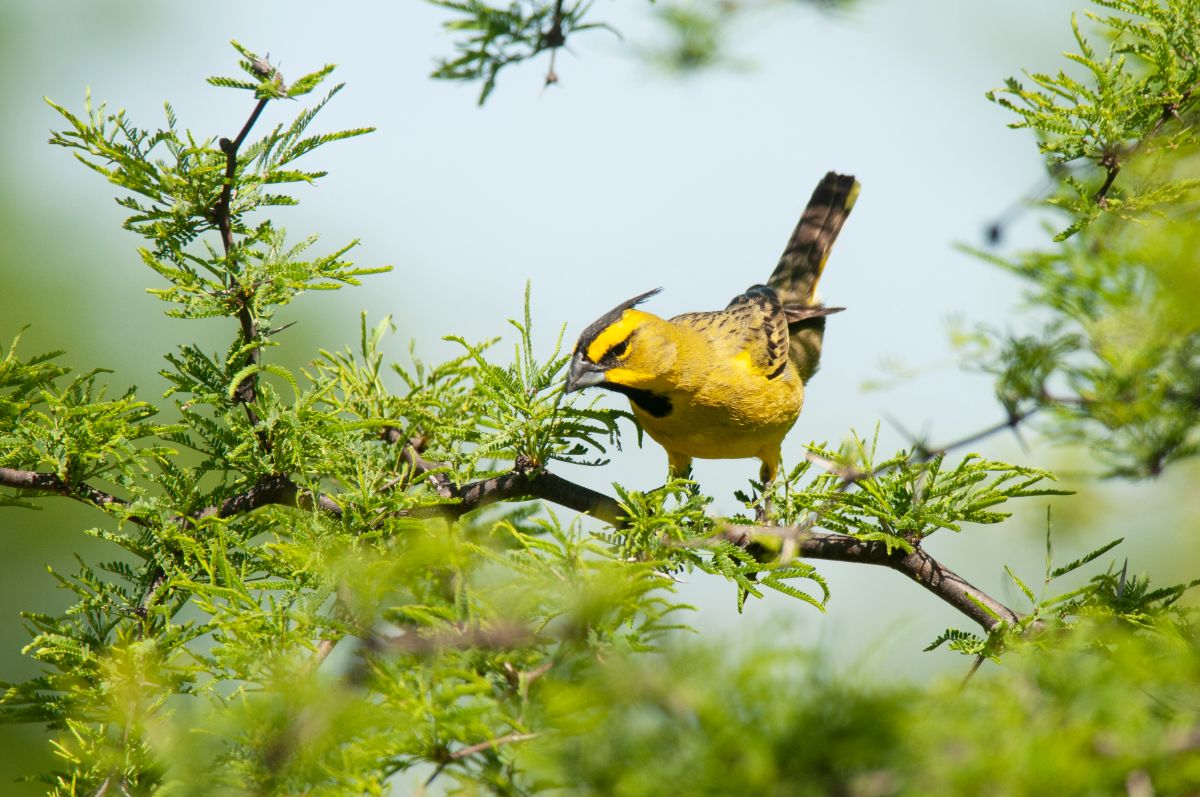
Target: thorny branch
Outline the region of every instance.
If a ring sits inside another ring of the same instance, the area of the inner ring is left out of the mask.
[[[911,578],[990,632],[1001,621],[1016,623],[1018,614],[971,584],[918,547],[911,554],[894,548],[890,553],[882,542],[860,540],[852,536],[812,530],[820,519],[820,512],[814,512],[799,525],[790,527],[746,525],[727,525],[715,538],[746,545],[755,534],[781,537],[788,545],[789,554],[807,558],[885,566]],[[385,441],[403,446],[401,457],[417,476],[424,476],[435,493],[448,502],[395,513],[400,516],[460,518],[465,514],[501,501],[515,499],[540,499],[586,514],[616,527],[625,524],[624,510],[616,499],[548,472],[519,470],[456,487],[444,472],[445,465],[427,460],[421,454],[422,441],[404,438],[397,428],[387,427],[381,436]],[[344,512],[335,498],[302,488],[286,475],[265,476],[250,488],[219,503],[199,510],[178,522],[192,522],[213,516],[227,518],[270,505],[288,506],[340,518]],[[53,474],[0,468],[0,486],[67,497],[102,508],[127,506],[127,501],[85,484],[68,485]],[[1016,425],[1024,416],[1016,416],[1003,423],[936,449],[927,448],[913,452],[920,459],[976,442],[981,438]],[[842,477],[841,491],[874,473],[833,470]],[[143,603],[152,603],[166,576],[159,572],[144,596]],[[146,520],[132,515],[130,521],[146,527]],[[327,653],[333,642],[322,641],[322,650]]]
[[[1002,621],[1014,624],[1020,619],[1014,611],[988,595],[936,560],[924,549],[917,547],[910,553],[898,548],[888,549],[883,541],[864,541],[847,535],[814,531],[797,527],[731,525],[725,527],[721,536],[738,545],[747,545],[755,535],[771,535],[794,543],[796,552],[801,558],[860,563],[888,567],[910,578],[990,632]]]
[[[563,30],[563,6],[564,0],[556,0],[551,26],[543,38],[544,43],[551,50],[550,60],[543,88],[558,83],[558,77],[555,68],[558,49],[564,45],[566,40]]]
[[[261,97],[235,139],[220,138],[219,146],[226,159],[222,192],[213,210],[213,219],[219,229],[228,273],[234,281],[233,287],[238,301],[238,317],[244,344],[249,347],[248,358],[249,365],[256,365],[260,359],[260,351],[257,345],[260,336],[257,322],[252,309],[253,290],[251,286],[237,283],[235,276],[235,247],[231,204],[236,176],[238,151],[269,101],[271,97]],[[257,392],[257,375],[251,372],[235,389],[235,399],[243,405],[252,426],[258,427],[259,419],[253,407]],[[260,77],[273,79],[282,86],[282,76],[267,62],[259,60],[254,65]],[[271,449],[265,432],[258,430],[255,434],[266,451]]]
[[[982,430],[965,436],[940,446],[931,446],[918,439],[912,440],[914,458],[922,462],[930,460],[934,457],[956,449],[971,445],[1005,430],[1011,430],[1019,435],[1018,428],[1023,422],[1038,412],[1042,408],[1038,406],[1021,412],[1011,411],[1006,419]]]
[[[0,467],[0,486],[38,493],[47,493],[66,497],[102,508],[113,506],[123,507],[128,505],[127,501],[83,483],[72,485],[67,483],[56,474],[44,473]],[[140,518],[132,521],[141,525],[146,525]]]

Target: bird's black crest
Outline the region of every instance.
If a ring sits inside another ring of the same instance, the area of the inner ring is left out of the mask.
[[[587,349],[599,334],[618,319],[627,310],[659,293],[663,289],[657,288],[632,298],[620,304],[595,321],[582,332],[576,344],[575,351],[586,353]]]

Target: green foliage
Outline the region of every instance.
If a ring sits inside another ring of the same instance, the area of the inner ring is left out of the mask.
[[[715,68],[744,68],[749,65],[745,59],[730,54],[730,42],[739,26],[746,26],[750,20],[776,9],[781,4],[773,0],[661,0],[653,3],[653,16],[659,35],[653,44],[638,48],[640,57],[650,65],[668,74],[684,76]],[[808,5],[825,12],[838,12],[856,5],[859,0],[789,0],[794,5]]]
[[[1046,431],[1066,440],[1089,444],[1113,476],[1157,476],[1168,464],[1195,456],[1200,449],[1200,380],[1200,327],[1194,315],[1177,310],[1180,282],[1172,273],[1195,268],[1194,253],[1163,247],[1169,236],[1196,237],[1188,230],[1158,225],[1132,230],[1122,226],[1101,225],[1049,252],[1025,252],[1014,259],[988,258],[1028,281],[1030,300],[1055,312],[1056,318],[1037,333],[1017,335],[988,331],[972,340],[965,355],[996,378],[998,398],[1012,416],[1046,410]]]
[[[133,396],[107,399],[94,371],[74,378],[48,354],[23,360],[13,343],[0,366],[4,445],[0,466],[33,474],[27,486],[99,506],[116,520],[90,533],[118,549],[118,560],[55,576],[75,601],[63,615],[26,614],[33,638],[26,652],[44,667],[39,678],[8,686],[0,706],[4,720],[42,723],[58,732],[59,770],[46,776],[52,793],[334,793],[378,791],[397,773],[425,764],[467,781],[511,782],[500,755],[477,744],[534,733],[527,716],[532,683],[551,668],[568,675],[601,656],[652,649],[676,624],[669,580],[654,561],[629,563],[601,536],[515,506],[442,519],[449,485],[466,485],[484,463],[504,459],[532,475],[554,461],[591,462],[616,440],[618,413],[563,405],[559,350],[542,363],[533,354],[528,300],[512,365],[496,365],[478,345],[445,364],[385,367],[383,346],[391,320],[360,327],[358,351],[324,352],[299,375],[263,358],[276,343],[266,323],[299,292],[347,284],[382,269],[358,269],[342,258],[349,247],[315,258],[306,254],[314,239],[290,247],[270,220],[247,224],[246,213],[293,202],[261,190],[267,185],[316,179],[320,174],[287,171],[295,159],[321,145],[366,131],[311,135],[304,131],[331,95],[245,148],[239,146],[266,101],[303,94],[252,53],[237,47],[256,84],[217,78],[213,85],[253,90],[259,101],[237,142],[201,143],[175,126],[145,134],[120,115],[91,109],[81,118],[59,108],[71,127],[52,141],[80,150],[80,159],[130,193],[122,202],[135,213],[124,226],[151,241],[141,257],[168,285],[156,291],[176,317],[226,316],[237,322],[223,354],[184,344],[165,356],[175,423],[152,424],[158,408]],[[418,468],[421,452],[446,458]],[[123,498],[100,491],[99,482],[121,488]],[[302,80],[307,92],[328,68]]]
[[[455,37],[455,56],[440,59],[432,75],[434,79],[481,83],[478,104],[484,104],[495,88],[499,73],[507,66],[528,61],[550,51],[545,86],[558,82],[553,55],[578,33],[599,29],[621,36],[611,25],[591,18],[595,3],[590,0],[516,0],[505,5],[483,0],[425,0],[453,15],[442,26]],[[737,21],[778,4],[773,0],[695,0],[651,2],[650,9],[662,35],[656,44],[636,48],[641,59],[668,73],[689,74],[717,66],[739,66],[742,62],[726,53],[729,33]],[[854,6],[859,0],[806,0],[807,4],[830,12]],[[237,82],[238,87],[251,88],[252,84]]]
[[[869,445],[856,435],[839,452],[814,443],[807,446],[811,456],[791,470],[776,488],[777,519],[783,526],[802,523],[868,541],[882,541],[889,551],[896,549],[911,552],[920,541],[942,529],[961,531],[963,523],[995,524],[1010,516],[994,509],[1010,499],[1069,494],[1042,484],[1054,476],[1043,470],[986,459],[970,453],[952,467],[947,467],[945,452],[927,458],[906,450],[879,462],[875,439]],[[800,488],[801,482],[810,475],[815,460],[827,466]]]
[[[1193,634],[1195,611],[1179,604],[1179,600],[1187,591],[1200,584],[1200,579],[1161,588],[1151,588],[1148,576],[1128,576],[1128,560],[1118,573],[1111,564],[1105,572],[1093,576],[1084,585],[1051,593],[1051,585],[1098,559],[1122,543],[1123,539],[1114,540],[1064,565],[1055,566],[1051,532],[1048,521],[1046,541],[1045,569],[1040,590],[1036,592],[1006,565],[1005,572],[1031,606],[1015,625],[1000,624],[985,638],[960,629],[948,629],[925,649],[930,652],[944,644],[950,649],[963,654],[996,660],[1008,649],[1056,645],[1063,634],[1083,625],[1089,628],[1116,627],[1123,633],[1133,633],[1177,639]]]
[[[305,95],[318,86],[334,69],[334,65],[325,65],[322,69],[304,76],[288,85],[284,84],[282,76],[265,58],[257,55],[236,41],[232,41],[232,45],[242,57],[238,66],[254,80],[248,82],[242,79],[223,77],[210,77],[207,82],[213,86],[244,89],[254,92],[256,99],[263,100],[292,99]]]
[[[1135,156],[1195,147],[1198,142],[1193,125],[1185,118],[1196,103],[1200,79],[1200,65],[1194,57],[1200,45],[1200,4],[1193,0],[1094,0],[1095,4],[1119,12],[1105,16],[1088,14],[1108,39],[1108,52],[1101,55],[1085,36],[1073,16],[1072,25],[1079,52],[1064,55],[1084,72],[1079,78],[1062,69],[1055,74],[1037,73],[1027,75],[1037,88],[1028,89],[1011,77],[1003,90],[989,92],[988,97],[1021,117],[1010,126],[1037,131],[1041,148],[1053,173],[1059,176],[1061,189],[1050,202],[1073,216],[1072,224],[1057,237],[1060,241],[1083,229],[1109,210],[1123,217],[1174,205],[1200,185],[1200,181],[1168,174],[1156,178],[1146,175],[1131,186],[1113,183],[1124,165]],[[1086,166],[1076,174],[1068,169],[1079,162]]]
[[[1200,649],[1194,627],[1180,638],[1139,637],[1093,624],[1014,654],[1002,668],[982,671],[964,686],[958,677],[919,687],[887,680],[870,687],[856,674],[837,673],[812,654],[788,648],[717,653],[710,647],[679,647],[663,658],[623,662],[582,686],[553,683],[546,704],[562,733],[533,740],[520,752],[520,761],[569,795],[752,794],[775,795],[849,795],[996,794],[1121,794],[1133,783],[1163,794],[1189,794],[1200,780],[1200,757],[1195,744],[1200,696]]]
[[[730,17],[740,8],[735,3],[688,3],[666,2],[656,5],[655,14],[659,24],[668,32],[668,40],[666,44],[648,53],[648,59],[669,72],[685,73],[714,66],[720,63],[723,57],[723,36]]]
[[[356,269],[340,258],[353,244],[311,261],[300,261],[297,256],[315,242],[315,236],[288,248],[283,235],[269,220],[249,228],[243,217],[262,208],[295,204],[296,199],[269,189],[286,183],[312,183],[325,174],[292,169],[293,162],[318,146],[371,132],[371,127],[314,135],[304,135],[315,116],[341,88],[340,84],[314,107],[241,150],[232,175],[227,175],[227,154],[210,139],[201,141],[178,129],[174,108],[166,104],[167,127],[152,132],[132,125],[123,112],[109,113],[104,104],[94,108],[89,94],[82,119],[56,103],[49,102],[71,125],[71,129],[53,134],[50,143],[72,149],[80,161],[129,193],[117,201],[133,213],[123,226],[147,239],[153,247],[139,249],[143,262],[170,282],[170,287],[150,292],[175,306],[169,314],[186,318],[234,316],[244,307],[257,317],[268,321],[270,310],[303,290],[357,283],[357,277],[387,269]],[[191,246],[199,236],[219,227],[218,215],[226,187],[238,186],[227,194],[230,231],[241,239],[221,258],[212,247]]]
[[[563,400],[561,338],[545,358],[534,351],[528,289],[511,362],[498,361],[495,345],[454,338],[464,353],[443,363],[388,362],[389,319],[360,321],[356,348],[321,351],[299,372],[266,359],[279,342],[273,320],[300,292],[341,287],[383,269],[358,267],[344,258],[353,244],[313,256],[314,237],[291,244],[267,213],[298,201],[274,186],[318,180],[295,162],[318,147],[368,132],[309,133],[310,123],[340,87],[254,142],[248,137],[266,103],[308,95],[332,72],[329,65],[289,84],[267,60],[235,43],[246,78],[211,78],[212,86],[252,92],[255,105],[236,138],[201,138],[179,127],[169,105],[166,128],[148,132],[92,103],[50,139],[117,186],[170,316],[229,318],[230,343],[219,353],[185,342],[166,354],[164,407],[126,393],[110,399],[95,370],[74,376],[50,354],[24,358],[13,341],[0,361],[0,481],[14,488],[0,503],[31,507],[36,495],[67,497],[103,510],[101,525],[86,532],[112,548],[111,562],[80,560],[74,574],[53,573],[73,602],[62,614],[26,613],[37,677],[3,686],[0,720],[39,723],[52,732],[59,765],[44,777],[51,794],[383,794],[408,785],[465,794],[857,794],[1030,793],[1050,782],[1102,794],[1145,782],[1178,794],[1200,782],[1196,740],[1200,666],[1194,615],[1182,598],[1198,581],[1161,588],[1115,564],[1079,583],[1116,542],[1057,567],[1049,543],[1041,587],[1006,571],[1030,608],[1001,617],[981,592],[966,592],[967,609],[987,634],[949,629],[931,644],[992,662],[966,683],[917,685],[831,675],[818,658],[754,645],[737,659],[677,644],[684,607],[673,594],[680,575],[720,576],[733,587],[738,607],[769,589],[822,609],[831,595],[823,575],[799,553],[817,536],[872,553],[853,561],[897,567],[937,532],[1003,521],[1009,499],[1062,495],[1045,470],[917,446],[886,458],[857,436],[840,451],[815,444],[768,496],[773,526],[711,516],[712,499],[684,480],[643,492],[616,485],[614,500],[549,473],[556,463],[602,464],[628,415]],[[1173,225],[1136,237],[1110,212],[1050,252],[1000,261],[1031,283],[1031,301],[1056,314],[1042,335],[974,336],[1013,426],[1039,411],[1065,436],[1091,443],[1122,473],[1154,472],[1196,452],[1196,316],[1179,286],[1198,286],[1189,236]],[[1179,91],[1191,4],[1119,0],[1114,52],[1141,60],[1131,73],[1117,57],[1101,62],[1080,36],[1081,58],[1100,88],[1051,77],[1037,83],[1066,101],[1107,106],[1090,127],[1046,135],[1051,156],[1086,160],[1155,117],[1121,108],[1142,90],[1150,108],[1176,97],[1182,114],[1191,92]],[[586,5],[437,3],[459,14],[460,58],[439,68],[441,78],[483,80],[486,98],[501,67],[563,45],[567,34],[588,28]],[[1185,206],[1186,179],[1134,196],[1107,185],[1095,207]],[[604,517],[561,519],[535,496]],[[1149,137],[1186,132],[1167,119]],[[1140,138],[1120,156],[1151,150]]]
[[[456,335],[448,338],[464,347],[474,364],[471,375],[474,386],[473,399],[480,412],[477,425],[483,433],[467,436],[474,445],[466,459],[467,473],[472,475],[480,460],[501,458],[515,461],[521,469],[539,470],[553,461],[592,465],[606,464],[607,460],[587,458],[590,451],[606,452],[605,443],[619,446],[617,418],[633,419],[630,413],[563,406],[562,373],[571,356],[560,352],[565,325],[561,328],[552,353],[544,364],[537,362],[532,345],[532,321],[529,308],[530,286],[526,283],[524,322],[510,321],[521,337],[510,366],[498,366],[483,357],[486,346],[472,345]]]
[[[494,89],[499,72],[507,66],[532,59],[547,51],[553,51],[564,45],[570,36],[592,29],[612,30],[606,23],[584,21],[593,4],[588,0],[565,2],[561,0],[516,0],[505,7],[497,6],[483,0],[427,0],[432,4],[453,13],[455,17],[443,24],[446,30],[461,36],[455,43],[457,57],[442,59],[432,74],[432,78],[464,82],[483,81],[478,101],[481,106]],[[547,83],[556,81],[551,65]]]
[[[100,478],[116,484],[128,485],[142,466],[170,453],[169,449],[139,442],[162,434],[167,427],[150,422],[156,411],[151,405],[135,398],[132,388],[116,400],[106,398],[107,388],[96,383],[103,369],[68,378],[70,370],[53,362],[62,352],[53,352],[20,360],[14,338],[0,364],[0,462],[0,467],[29,467],[55,475],[67,489],[86,480]]]
[[[1056,238],[1061,245],[1006,256],[977,253],[1024,281],[1030,303],[1043,310],[1039,331],[1016,333],[982,329],[965,347],[967,360],[996,378],[997,396],[1013,420],[1038,414],[1042,430],[1056,438],[1085,445],[1097,454],[1107,476],[1157,477],[1167,466],[1200,453],[1200,324],[1190,306],[1198,288],[1195,174],[1197,155],[1195,89],[1200,87],[1200,69],[1194,57],[1200,10],[1195,0],[1119,0],[1098,3],[1123,13],[1091,18],[1109,37],[1109,53],[1101,58],[1075,24],[1079,53],[1067,57],[1086,69],[1083,77],[1032,75],[1038,89],[1023,89],[1016,83],[992,97],[1021,115],[1016,126],[1036,129],[1060,189],[1050,203],[1071,215],[1071,226]]]
[[[763,586],[822,609],[829,596],[828,585],[815,567],[799,560],[782,561],[777,557],[757,558],[752,551],[723,537],[718,523],[706,514],[711,498],[700,494],[692,481],[673,479],[662,487],[648,492],[629,490],[614,483],[626,523],[604,536],[623,558],[630,561],[653,561],[662,570],[672,574],[698,571],[723,577],[734,586],[739,611],[743,609],[746,596],[761,598]],[[809,580],[822,591],[820,599],[794,585],[796,579]]]

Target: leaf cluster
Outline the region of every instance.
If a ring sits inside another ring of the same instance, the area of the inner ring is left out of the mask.
[[[1060,191],[1050,202],[1069,213],[1073,222],[1052,247],[1005,256],[972,252],[1022,279],[1030,303],[1041,311],[1034,331],[980,330],[963,347],[968,363],[995,377],[997,396],[1013,423],[1037,413],[1041,429],[1057,439],[1084,445],[1097,454],[1107,475],[1136,478],[1157,476],[1169,466],[1200,454],[1200,326],[1189,306],[1198,291],[1195,173],[1198,157],[1196,89],[1200,87],[1200,69],[1195,58],[1200,6],[1195,0],[1104,0],[1097,5],[1120,13],[1089,16],[1109,41],[1107,54],[1100,54],[1073,22],[1079,52],[1066,56],[1083,74],[1031,75],[1037,87],[1027,90],[1015,82],[992,98],[1021,115],[1015,126],[1035,129]]]
[[[810,528],[821,528],[867,541],[881,541],[888,550],[911,552],[925,539],[939,530],[961,531],[964,523],[995,524],[1010,516],[996,509],[1011,499],[1068,494],[1045,484],[1054,477],[1045,470],[988,459],[969,453],[951,467],[943,451],[929,457],[918,451],[901,451],[885,460],[878,457],[877,437],[868,443],[856,434],[838,451],[812,442],[807,448],[810,456],[791,470],[776,488],[775,500],[781,525],[805,524]],[[813,475],[814,461],[825,463],[826,467]]]
[[[753,794],[778,795],[900,795],[977,793],[982,785],[1003,794],[1033,794],[1052,788],[1068,794],[1125,793],[1129,783],[1143,784],[1159,793],[1188,793],[1200,779],[1200,757],[1195,748],[1200,652],[1194,626],[1180,637],[1140,636],[1088,623],[1050,645],[1017,652],[1000,667],[987,667],[964,685],[959,677],[940,678],[922,686],[885,678],[868,681],[857,671],[836,670],[814,654],[785,645],[754,644],[737,649],[697,644],[675,646],[664,657],[623,662],[582,686],[555,685],[545,704],[564,732],[532,741],[521,751],[521,762],[569,795]]]
[[[565,324],[560,330],[553,349],[545,362],[539,362],[533,349],[530,307],[530,285],[526,284],[523,321],[508,321],[520,336],[510,364],[503,366],[491,362],[484,354],[489,345],[472,345],[457,335],[446,338],[463,346],[473,366],[470,372],[473,385],[471,401],[477,409],[476,428],[460,436],[460,441],[472,444],[462,457],[465,475],[473,475],[481,461],[500,459],[512,461],[521,470],[538,471],[555,461],[587,465],[604,465],[609,460],[594,457],[593,452],[607,453],[607,446],[619,446],[617,421],[622,418],[633,421],[629,412],[577,407],[563,403],[563,371],[571,356],[561,352]]]
[[[1030,73],[1033,89],[1010,77],[1004,89],[989,92],[988,97],[1019,116],[1012,127],[1033,129],[1039,136],[1039,147],[1062,188],[1049,202],[1070,214],[1073,222],[1056,238],[1061,241],[1088,226],[1108,210],[1124,217],[1173,205],[1200,185],[1199,181],[1170,174],[1144,175],[1134,184],[1115,183],[1118,173],[1135,156],[1195,147],[1197,141],[1194,125],[1186,118],[1197,102],[1196,90],[1200,88],[1200,65],[1194,56],[1200,46],[1200,4],[1193,0],[1094,0],[1096,5],[1118,12],[1109,15],[1087,14],[1107,39],[1107,51],[1101,54],[1083,33],[1075,16],[1071,21],[1078,52],[1064,53],[1080,74],[1059,70],[1056,74]]]
[[[1019,276],[1028,287],[1030,301],[1051,311],[1052,316],[1035,331],[1019,333],[984,329],[963,344],[964,361],[994,377],[997,397],[1011,419],[1040,413],[1043,429],[1056,438],[1089,446],[1109,476],[1137,477],[1156,476],[1170,465],[1194,457],[1200,449],[1200,324],[1183,306],[1194,287],[1194,256],[1182,246],[1200,239],[1193,230],[1174,223],[1164,222],[1135,227],[1098,225],[1085,235],[1047,251],[1030,251],[1008,258],[983,255],[991,262]]]
[[[17,353],[18,336],[10,343],[0,364],[0,468],[34,468],[57,477],[60,489],[69,492],[85,480],[100,479],[116,484],[129,484],[145,465],[170,453],[169,449],[146,442],[169,428],[152,421],[158,410],[137,398],[132,388],[117,398],[109,398],[107,386],[97,383],[103,368],[71,377],[69,369],[54,362],[62,352],[49,352],[23,360]],[[7,495],[0,502],[13,502]]]
[[[1060,583],[1121,544],[1124,538],[1111,541],[1064,565],[1056,566],[1048,513],[1046,543],[1045,568],[1040,588],[1036,592],[1007,565],[1004,571],[1031,606],[1016,625],[1000,624],[986,638],[957,628],[948,629],[926,648],[928,652],[946,644],[949,649],[967,655],[996,660],[1005,650],[1052,647],[1082,626],[1092,629],[1114,628],[1118,634],[1129,633],[1180,639],[1194,633],[1194,610],[1178,603],[1185,593],[1200,584],[1200,580],[1152,589],[1148,576],[1128,574],[1128,559],[1118,571],[1111,563],[1105,572],[1094,575],[1083,585],[1063,588]]]
[[[289,247],[284,232],[267,219],[251,227],[246,216],[266,208],[295,205],[296,199],[278,188],[290,184],[312,184],[326,173],[296,168],[296,161],[321,146],[372,132],[368,127],[325,133],[309,133],[309,124],[341,88],[341,84],[287,125],[279,124],[261,138],[237,147],[228,139],[200,139],[180,129],[174,107],[166,103],[166,127],[150,130],[135,126],[122,111],[110,112],[104,104],[94,107],[89,93],[82,117],[48,100],[70,127],[53,133],[49,143],[73,150],[77,159],[126,192],[117,202],[132,213],[123,225],[148,241],[139,251],[143,262],[170,283],[150,292],[173,306],[168,314],[186,318],[234,316],[245,309],[258,319],[269,320],[271,308],[283,304],[303,290],[358,284],[358,277],[387,269],[360,269],[342,258],[354,243],[326,255],[303,261],[300,256],[317,240],[313,236]],[[276,69],[235,42],[247,71],[264,71],[260,85],[225,79],[210,79],[214,85],[254,89],[263,107],[270,99],[294,98],[311,92],[333,69],[328,66],[287,86]],[[224,251],[197,240],[209,231],[222,231]]]
[[[599,29],[612,30],[606,23],[584,21],[593,4],[588,0],[517,0],[504,6],[481,0],[428,0],[432,5],[453,13],[454,17],[444,23],[444,28],[458,37],[455,42],[456,57],[441,59],[431,76],[436,79],[463,82],[482,82],[478,102],[481,106],[493,91],[499,74],[505,67],[533,59],[543,53],[564,46],[570,37],[588,30]],[[546,82],[553,82],[557,77],[548,77]]]

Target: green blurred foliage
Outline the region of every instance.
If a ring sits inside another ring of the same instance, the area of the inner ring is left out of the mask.
[[[933,642],[971,656],[977,675],[923,685],[837,674],[815,654],[763,643],[732,655],[675,639],[687,614],[672,594],[676,577],[698,571],[726,579],[740,604],[766,587],[820,608],[830,594],[820,571],[770,534],[749,549],[728,540],[695,485],[678,481],[645,493],[614,486],[626,522],[598,528],[520,501],[550,462],[600,463],[628,416],[565,403],[557,387],[564,357],[533,350],[528,302],[511,363],[497,364],[488,345],[459,341],[466,354],[443,363],[390,365],[402,389],[388,390],[380,344],[391,322],[361,323],[358,350],[317,353],[305,369],[289,365],[271,315],[302,292],[353,283],[371,273],[344,260],[348,246],[314,258],[253,212],[295,202],[276,187],[321,178],[290,163],[314,148],[366,132],[305,133],[324,100],[256,141],[200,141],[169,120],[156,132],[90,105],[54,138],[123,190],[128,227],[148,240],[142,255],[176,316],[221,318],[223,341],[184,342],[167,357],[168,402],[153,403],[121,389],[105,393],[98,370],[69,370],[25,341],[0,363],[0,467],[37,471],[40,489],[3,494],[15,506],[47,494],[88,505],[60,511],[63,529],[89,529],[75,569],[54,574],[73,602],[67,610],[28,613],[36,672],[13,677],[0,705],[6,720],[38,723],[54,733],[56,762],[44,781],[57,794],[382,794],[404,783],[464,794],[761,794],[1186,793],[1200,788],[1200,654],[1193,613],[1181,600],[1195,581],[1164,588],[1107,560],[1111,545],[1058,566],[1048,550],[1041,584],[1018,567],[1008,571],[1025,614],[1015,623],[998,620],[984,637],[953,628]],[[1010,92],[1035,110],[1020,119],[1041,132],[1073,233],[1049,250],[994,260],[1030,282],[1030,302],[1052,320],[1036,335],[980,331],[969,342],[1016,426],[1036,413],[1050,433],[1084,446],[1116,476],[1157,475],[1196,454],[1198,329],[1189,303],[1197,286],[1189,108],[1193,63],[1182,54],[1199,6],[1182,0],[1103,2],[1135,16],[1104,19],[1115,54],[1102,60],[1080,34],[1080,63],[1097,86],[1041,75],[1033,93],[1010,83]],[[1047,471],[969,455],[955,460],[921,445],[887,458],[860,442],[844,451],[820,447],[777,488],[780,522],[907,554],[935,533],[1004,520],[1009,499],[1062,494],[1043,485]],[[553,36],[584,29],[587,5],[442,3],[460,16],[460,59],[442,64],[445,78],[482,81],[486,98],[501,66],[563,45]],[[716,61],[732,4],[711,15],[663,11],[681,43],[672,62],[689,69]],[[304,95],[330,73],[327,66],[289,85],[266,61],[238,45],[247,78],[212,80],[262,102]],[[494,505],[466,503],[506,477],[517,485]],[[1075,570],[1093,574],[1079,587],[1048,588]],[[1168,176],[1140,193],[1115,181]]]
[[[998,667],[984,669],[964,684],[960,678],[943,679],[921,688],[885,680],[868,685],[801,650],[718,651],[700,646],[681,647],[664,656],[616,663],[585,684],[548,683],[548,722],[564,731],[532,742],[518,756],[539,777],[572,795],[751,794],[773,795],[1082,794],[1190,793],[1200,784],[1200,641],[1193,627],[1178,637],[1146,636],[1098,621],[1064,634],[1051,634]]]
[[[1018,333],[982,329],[966,344],[966,360],[996,379],[997,396],[1014,421],[1039,413],[1042,430],[1057,439],[1089,445],[1106,475],[1139,478],[1159,476],[1167,466],[1200,454],[1200,321],[1191,310],[1200,265],[1194,244],[1198,203],[1196,109],[1200,70],[1194,57],[1200,5],[1193,0],[1098,0],[1097,5],[1123,12],[1115,15],[1089,15],[1096,33],[1090,35],[1073,19],[1078,52],[1065,55],[1084,74],[1029,75],[1036,88],[1028,89],[1014,79],[989,97],[1020,117],[1012,126],[1036,130],[1055,188],[1045,204],[1071,219],[1052,247],[1009,256],[979,255],[1023,279],[1027,298],[1042,322],[1035,332]],[[1105,55],[1090,41],[1098,35],[1107,41]]]

